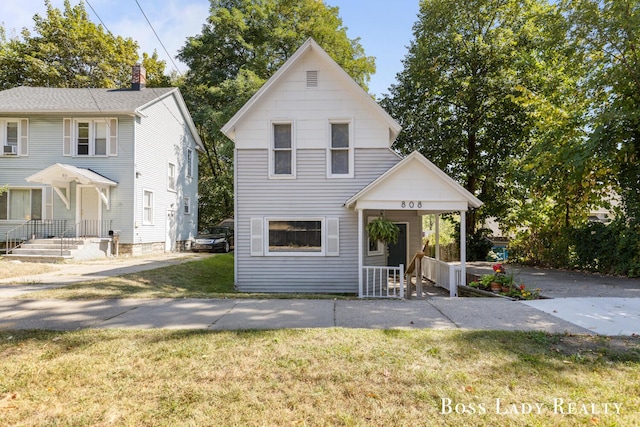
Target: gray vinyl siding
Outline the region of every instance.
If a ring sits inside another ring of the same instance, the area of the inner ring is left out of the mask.
[[[297,149],[297,177],[293,179],[268,179],[268,149],[236,149],[236,284],[241,291],[278,292],[314,292],[355,293],[358,289],[357,213],[343,206],[347,200],[399,161],[398,157],[389,149],[355,149],[355,178],[326,178],[326,150],[316,149]],[[289,254],[278,256],[250,256],[250,219],[265,217],[314,217],[339,218],[339,256],[297,256]]]

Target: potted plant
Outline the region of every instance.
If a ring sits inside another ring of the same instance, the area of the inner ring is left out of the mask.
[[[366,229],[370,240],[375,241],[381,241],[386,244],[393,244],[397,243],[400,230],[394,223],[383,217],[379,217],[369,222]]]

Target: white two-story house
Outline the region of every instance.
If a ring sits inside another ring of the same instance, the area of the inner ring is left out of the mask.
[[[402,128],[314,41],[310,38],[237,113],[221,130],[235,143],[235,284],[241,291],[355,293],[382,296],[373,289],[375,281],[388,275],[387,266],[406,265],[422,247],[422,215],[454,211],[463,214],[470,208],[479,207],[482,203],[417,152],[403,159],[389,148]],[[381,215],[395,222],[402,229],[398,243],[389,247],[378,242],[370,242],[365,231],[367,222]]]
[[[17,243],[34,238],[84,237],[109,240],[114,234],[117,238],[119,255],[179,250],[197,234],[197,205],[198,157],[202,144],[178,88],[146,88],[143,67],[134,65],[131,89],[18,87],[0,92],[0,185],[9,187],[0,197],[0,240],[11,240],[9,251]]]

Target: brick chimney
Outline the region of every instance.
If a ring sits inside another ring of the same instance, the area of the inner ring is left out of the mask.
[[[146,87],[146,71],[144,67],[140,63],[136,63],[132,68],[132,82],[131,89],[139,91]]]

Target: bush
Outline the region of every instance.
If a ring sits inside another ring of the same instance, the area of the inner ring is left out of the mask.
[[[557,229],[547,229],[536,232],[526,231],[520,234],[510,245],[510,260],[524,264],[558,268],[576,269],[605,274],[615,274],[636,277],[640,276],[640,227],[635,227],[626,223],[623,219],[617,219],[608,224],[598,223],[588,223],[580,226]]]

